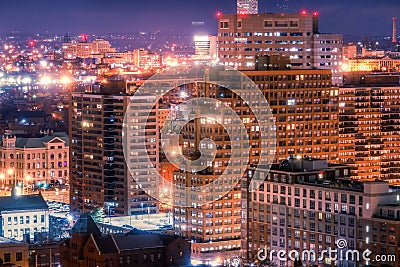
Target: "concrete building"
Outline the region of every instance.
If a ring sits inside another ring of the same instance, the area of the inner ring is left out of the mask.
[[[303,11],[299,14],[274,14],[270,13],[251,15],[223,15],[219,16],[218,35],[219,58],[222,63],[240,70],[255,70],[255,57],[264,55],[285,57],[290,60],[292,69],[308,69],[319,68],[332,70],[335,75],[339,76],[338,72],[342,63],[341,58],[343,41],[341,35],[321,34],[318,27],[318,13],[309,13]],[[335,83],[340,81],[339,77],[334,79]]]
[[[323,266],[358,266],[365,263],[362,258],[358,260],[339,258],[335,260],[325,256],[322,260],[318,260],[323,250],[328,248],[337,249],[337,240],[346,240],[346,246],[342,249],[345,256],[347,251],[356,249],[362,253],[364,248],[372,248],[371,260],[381,252],[398,254],[396,232],[399,224],[395,220],[399,215],[395,211],[400,199],[400,191],[390,188],[388,183],[383,181],[361,182],[350,179],[350,167],[343,165],[329,165],[325,160],[318,160],[306,157],[297,158],[293,157],[273,166],[265,178],[265,182],[254,192],[248,193],[246,219],[242,239],[244,251],[247,252],[246,262],[251,263],[257,259],[257,253],[263,248],[268,256],[270,264],[294,266],[294,261],[280,261],[276,254],[269,258],[269,252],[282,250],[288,253],[292,250],[297,250],[302,256],[304,250],[316,252],[309,258],[301,258],[303,264],[311,265],[316,264]],[[399,266],[394,261],[385,263],[395,266]],[[381,228],[381,233],[375,232],[376,228]]]
[[[0,180],[2,187],[10,189],[14,184],[23,184],[24,190],[32,190],[32,186],[45,186],[51,184],[64,184],[69,182],[69,139],[67,133],[51,133],[39,138],[23,138],[17,137],[10,132],[6,132],[0,139]]]
[[[243,14],[241,15],[250,14],[258,14],[258,0],[237,0],[237,14]]]
[[[11,196],[0,197],[0,211],[1,217],[0,232],[0,236],[17,240],[23,240],[25,234],[31,239],[34,240],[36,233],[47,233],[49,230],[49,213],[47,205],[41,194],[23,195],[18,195],[14,189]]]
[[[139,214],[143,213],[143,209],[151,213],[157,212],[158,206],[156,201],[139,188],[139,184],[147,188],[151,181],[139,183],[139,178],[144,176],[129,173],[125,160],[123,148],[123,131],[122,127],[124,120],[125,112],[128,108],[130,103],[130,95],[121,94],[121,88],[117,88],[113,92],[112,88],[99,86],[88,92],[72,94],[71,99],[70,119],[71,151],[71,200],[71,211],[81,213],[88,212],[102,206],[109,215],[120,215]],[[158,140],[153,130],[153,137],[149,141],[149,145],[154,146],[153,152],[158,156]],[[157,113],[150,117],[154,121],[153,126],[158,126]]]
[[[331,86],[331,72],[327,70],[287,70],[285,71],[244,71],[243,73],[256,83],[266,98],[273,115],[276,129],[276,151],[271,151],[275,156],[275,162],[292,155],[314,154],[335,163],[337,158],[338,132],[338,88]],[[175,192],[174,222],[175,232],[184,236],[192,241],[192,259],[194,263],[217,264],[232,264],[232,259],[238,255],[241,247],[241,198],[243,194],[240,183],[233,185],[228,193],[224,195],[220,194],[216,201],[208,204],[199,205],[199,199],[211,197],[201,193],[181,199],[179,192]],[[209,184],[223,173],[231,157],[231,150],[229,137],[219,124],[200,119],[190,122],[183,128],[181,141],[183,154],[188,157],[195,157],[199,147],[198,141],[208,137],[216,144],[217,150],[214,164],[201,172],[193,172],[175,171],[173,177],[174,183],[181,186],[192,187]],[[261,148],[260,132],[247,105],[243,104],[230,90],[217,86],[211,82],[222,81],[229,86],[229,72],[222,71],[207,83],[197,83],[197,96],[217,99],[225,103],[235,110],[248,129],[250,146],[249,164],[256,165],[260,162]],[[217,194],[227,187],[228,180],[223,183],[215,185],[210,193]],[[250,84],[243,82],[239,88],[250,88]],[[181,208],[182,203],[186,204],[188,208]],[[215,200],[214,195],[211,199]]]

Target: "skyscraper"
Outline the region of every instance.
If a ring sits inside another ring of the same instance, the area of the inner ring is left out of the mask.
[[[258,14],[258,0],[237,0],[237,14]]]

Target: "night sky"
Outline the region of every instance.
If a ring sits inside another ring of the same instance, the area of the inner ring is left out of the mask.
[[[215,13],[218,9],[224,13],[234,13],[236,9],[236,0],[112,0],[1,0],[0,5],[0,33],[7,33],[15,30],[24,33],[43,33],[47,31],[51,33],[82,32],[99,33],[125,33],[143,31],[153,31],[157,30],[174,32],[178,31],[185,32],[207,31],[212,34],[216,34],[216,22]],[[397,15],[400,29],[400,0],[289,0],[289,12],[298,12],[303,8],[311,12],[319,10],[320,18],[320,32],[339,33],[354,35],[381,35],[389,36],[391,32],[391,18]],[[277,12],[276,0],[260,0],[260,11]],[[204,26],[193,26],[191,22],[205,22]]]

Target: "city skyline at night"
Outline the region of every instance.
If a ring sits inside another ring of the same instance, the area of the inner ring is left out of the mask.
[[[37,267],[339,267],[400,267],[400,81],[400,36],[398,32],[400,0],[256,0],[170,1],[106,0],[34,1],[1,1],[0,9],[0,266]]]

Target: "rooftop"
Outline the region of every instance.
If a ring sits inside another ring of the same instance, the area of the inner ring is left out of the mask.
[[[12,211],[33,210],[39,210],[48,209],[48,207],[42,195],[40,194],[31,194],[33,195],[8,196],[4,196],[0,197],[0,212],[7,211]]]
[[[23,242],[18,241],[11,239],[6,238],[4,237],[0,237],[0,245],[7,244],[23,244]]]
[[[56,132],[51,135],[47,135],[39,138],[18,138],[17,136],[16,140],[15,147],[20,148],[38,148],[45,147],[45,144],[50,142],[54,142],[56,140],[54,139],[59,139],[65,143],[65,146],[69,146],[69,139],[67,134],[63,132]],[[1,145],[3,144],[3,140],[4,136],[0,137],[0,141]],[[14,137],[13,135],[10,136]]]

